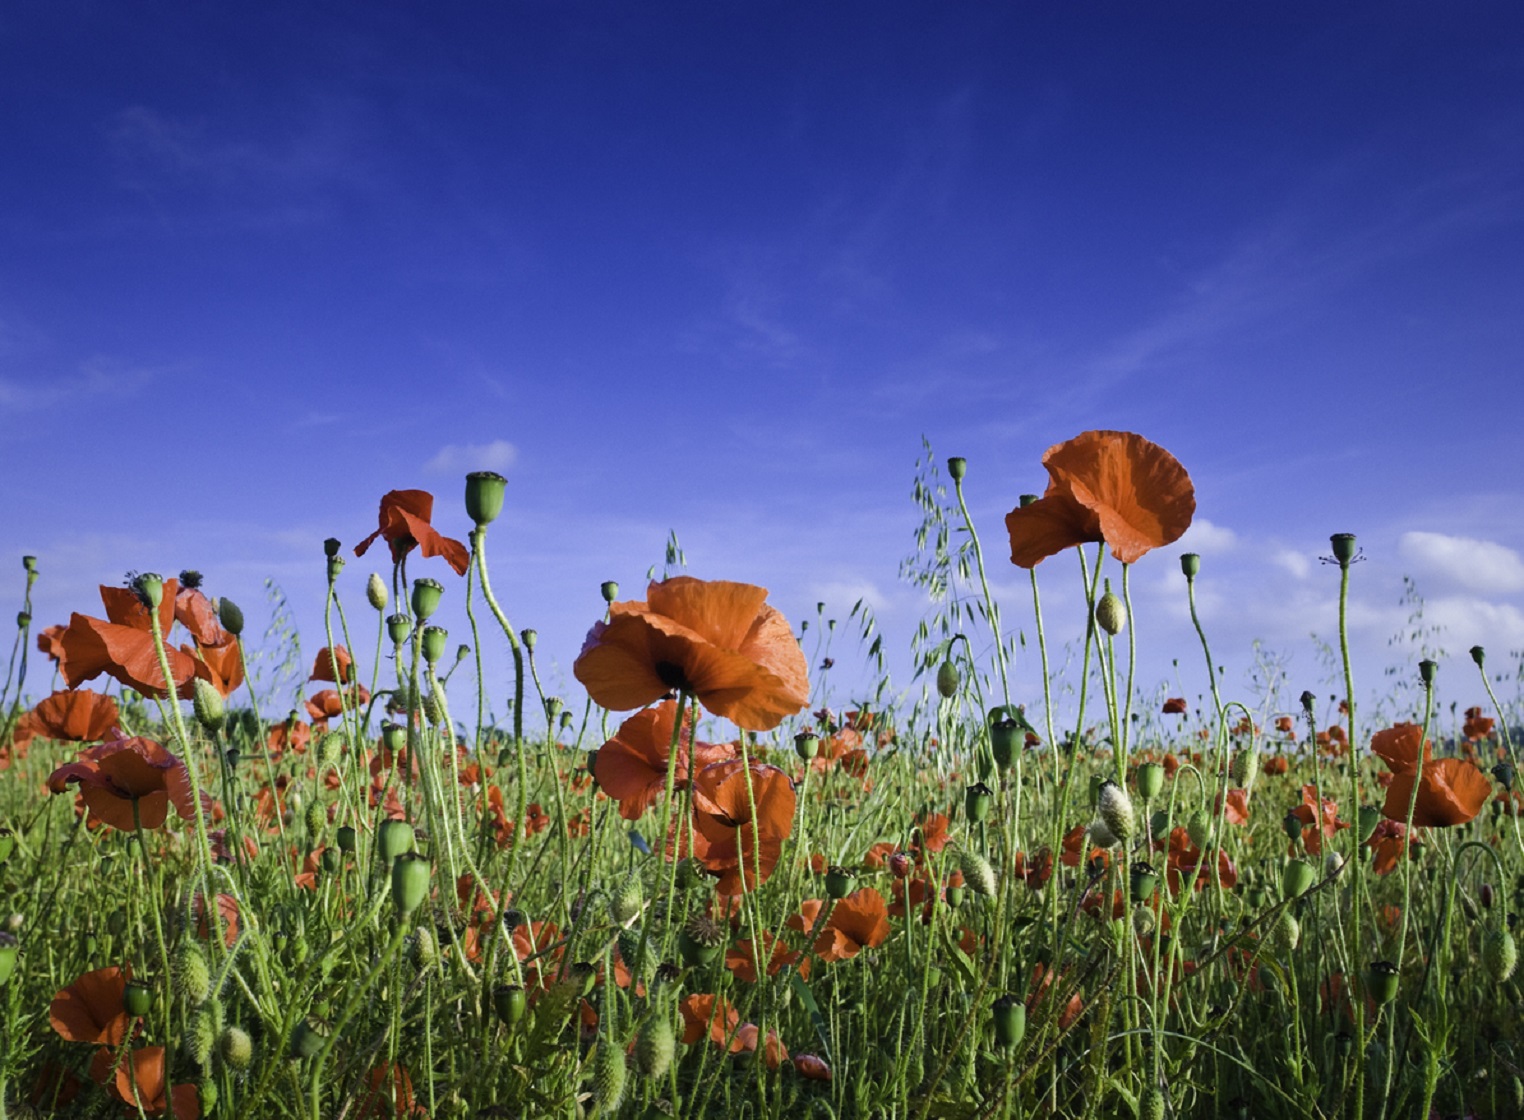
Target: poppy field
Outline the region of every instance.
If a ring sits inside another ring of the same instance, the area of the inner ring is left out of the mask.
[[[572,670],[588,701],[546,695],[529,631],[493,591],[486,540],[505,503],[506,479],[485,471],[466,477],[463,507],[414,489],[384,495],[375,532],[352,546],[326,541],[325,633],[296,710],[255,686],[243,611],[195,572],[129,575],[63,620],[32,621],[31,593],[47,562],[29,557],[0,722],[0,1117],[387,1117],[854,1117],[914,1120],[1030,1117],[1499,1118],[1524,1115],[1524,1050],[1514,920],[1524,905],[1524,846],[1512,710],[1495,695],[1482,647],[1446,665],[1421,662],[1415,709],[1367,717],[1345,617],[1361,554],[1352,534],[1331,537],[1328,571],[1339,582],[1340,689],[1276,709],[1272,697],[1225,695],[1195,605],[1201,557],[1174,549],[1196,511],[1191,477],[1168,451],[1133,433],[1092,430],[1048,449],[1046,493],[1016,498],[995,539],[967,513],[962,459],[923,472],[914,491],[924,519],[906,577],[929,593],[913,689],[840,704],[764,587],[672,574],[627,597],[610,582]],[[1133,617],[1128,576],[1136,563],[1176,566],[1198,635],[1202,696],[1145,702],[1133,668],[1149,619]],[[1082,634],[1053,634],[1043,622],[1041,584],[1079,578],[1089,621]],[[1078,694],[1056,698],[1050,643],[1079,651]],[[1031,586],[1023,601],[996,602],[988,573],[1009,562]],[[1464,718],[1434,702],[1438,672],[1476,692]],[[378,564],[362,598],[339,594],[339,573],[363,557]],[[445,596],[465,604],[468,635],[431,624]],[[481,672],[483,647],[509,654],[503,680]],[[25,650],[50,660],[51,682],[27,678]]]

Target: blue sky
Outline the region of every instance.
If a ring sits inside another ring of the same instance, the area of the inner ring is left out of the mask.
[[[1004,559],[1002,517],[1022,492],[1043,489],[1042,450],[1091,427],[1136,430],[1175,452],[1197,481],[1199,521],[1184,545],[1145,558],[1134,576],[1145,683],[1182,671],[1180,692],[1204,687],[1175,556],[1189,546],[1206,556],[1200,602],[1232,694],[1243,694],[1255,638],[1287,661],[1291,696],[1325,676],[1309,634],[1333,635],[1336,575],[1318,562],[1331,531],[1356,531],[1365,547],[1353,616],[1363,681],[1377,687],[1408,615],[1401,577],[1415,579],[1457,700],[1478,701],[1465,648],[1484,642],[1500,671],[1524,644],[1524,495],[1516,447],[1524,394],[1524,16],[1512,5],[919,5],[884,3],[130,6],[65,2],[10,5],[0,18],[0,474],[5,480],[0,556],[39,555],[38,625],[98,609],[94,587],[133,569],[197,568],[262,623],[267,576],[291,598],[309,656],[321,643],[322,538],[362,539],[386,489],[423,487],[439,494],[435,524],[462,539],[461,474],[482,465],[510,476],[509,504],[489,543],[496,585],[516,625],[537,627],[550,686],[571,695],[570,666],[609,577],[636,596],[672,528],[695,575],[760,582],[792,620],[872,602],[902,685],[911,631],[928,606],[896,576],[918,518],[908,493],[921,442],[970,459],[969,495],[1010,624],[1030,629],[1025,577]],[[1078,633],[1071,561],[1041,567],[1055,645]],[[350,562],[341,587],[357,615],[373,555]],[[460,586],[437,560],[453,636],[464,635]],[[1034,695],[1036,666],[1020,663],[1017,692]]]

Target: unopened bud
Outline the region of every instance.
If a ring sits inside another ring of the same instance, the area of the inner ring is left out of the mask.
[[[1109,780],[1101,784],[1098,799],[1098,815],[1118,841],[1125,842],[1131,838],[1135,830],[1135,818],[1132,803],[1125,789],[1114,781]]]
[[[1108,635],[1116,636],[1123,630],[1127,621],[1126,607],[1121,598],[1108,590],[1096,604],[1095,617],[1097,623]]]
[[[225,709],[222,696],[211,683],[198,677],[193,682],[193,710],[195,718],[208,733],[214,735],[223,725],[225,718]]]
[[[244,629],[244,616],[240,608],[229,598],[223,596],[218,599],[218,611],[219,621],[223,629],[235,637],[241,636]]]
[[[373,572],[369,576],[366,589],[367,599],[372,608],[380,612],[386,609],[389,599],[388,589],[379,574]]]

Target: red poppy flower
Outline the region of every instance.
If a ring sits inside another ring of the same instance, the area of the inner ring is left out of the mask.
[[[725,966],[739,979],[748,983],[756,983],[758,979],[756,963],[758,955],[764,959],[767,975],[774,975],[783,967],[798,962],[803,954],[796,951],[791,951],[785,943],[765,930],[761,933],[762,950],[755,954],[752,939],[740,940],[725,953]],[[807,959],[800,971],[802,976],[807,978],[809,974],[809,963]]]
[[[574,673],[596,703],[612,710],[626,710],[645,706],[675,690],[691,691],[708,710],[752,731],[768,730],[804,708],[809,694],[805,657],[782,614],[765,602],[767,591],[754,585],[681,576],[649,584],[647,600],[611,604],[609,621],[594,624],[574,665]]]
[[[1187,714],[1188,710],[1188,705],[1185,698],[1177,697],[1166,698],[1161,709],[1162,714]]]
[[[1372,870],[1375,875],[1386,875],[1394,870],[1406,851],[1410,858],[1416,855],[1423,845],[1415,838],[1404,839],[1406,830],[1403,821],[1384,819],[1379,822],[1366,843],[1373,851]]]
[[[50,1021],[54,1030],[65,1040],[114,1047],[119,1046],[126,1037],[132,1020],[124,1005],[125,988],[132,975],[130,967],[111,966],[87,973],[56,993],[50,1007]]]
[[[402,1063],[384,1063],[373,1068],[367,1075],[365,1085],[356,1113],[356,1120],[378,1120],[389,1117],[426,1117],[427,1113],[423,1106],[416,1102],[410,1076]]]
[[[221,627],[216,611],[207,596],[195,586],[181,586],[174,596],[174,617],[191,635],[196,643],[203,646],[221,646],[233,641],[233,636]],[[189,577],[194,573],[182,573],[182,577]]]
[[[1025,852],[1019,851],[1015,855],[1013,867],[1015,875],[1023,880],[1031,890],[1040,889],[1051,877],[1053,869],[1053,857],[1050,849],[1044,848],[1034,856],[1028,856]]]
[[[1471,707],[1466,710],[1463,728],[1463,733],[1467,740],[1473,742],[1478,742],[1489,737],[1494,733],[1495,723],[1492,718],[1484,716],[1480,707]]]
[[[106,621],[75,613],[60,638],[60,672],[71,689],[104,673],[145,696],[162,699],[168,694],[152,637],[151,615],[132,589],[102,585],[99,590],[108,615]],[[195,659],[171,647],[165,648],[175,688],[188,684],[195,675]],[[161,634],[167,635],[174,622],[175,598],[179,588],[175,579],[163,581],[163,598],[158,611]]]
[[[239,643],[230,634],[225,642],[218,644],[198,644],[194,646],[182,646],[181,650],[185,655],[193,658],[194,677],[208,681],[224,699],[244,683],[244,671],[242,653]],[[182,699],[193,699],[193,682],[187,682],[179,687],[177,694]]]
[[[1194,889],[1200,891],[1212,882],[1212,875],[1204,852],[1194,846],[1185,827],[1175,827],[1168,838],[1168,853],[1166,861],[1166,877],[1172,891],[1178,895],[1188,878],[1194,880]],[[1238,881],[1237,869],[1225,851],[1218,851],[1218,877],[1224,889],[1232,889]],[[1156,842],[1155,847],[1164,846]]]
[[[352,711],[362,708],[370,701],[370,695],[364,685],[351,685],[347,702],[341,698],[337,690],[331,689],[321,690],[306,700],[305,707],[309,715],[314,722],[341,716],[346,706]]]
[[[830,1067],[824,1060],[817,1056],[809,1054],[798,1054],[793,1057],[792,1061],[796,1071],[802,1078],[830,1082],[833,1076]]]
[[[240,912],[236,897],[226,893],[220,893],[215,897],[219,924],[223,932],[224,943],[230,948],[237,942],[240,925]],[[204,896],[198,893],[194,896],[192,909],[196,920],[196,935],[203,939],[210,938],[205,911]]]
[[[1292,809],[1290,814],[1303,823],[1303,844],[1309,854],[1316,855],[1321,853],[1323,839],[1333,837],[1338,831],[1350,827],[1349,823],[1338,818],[1336,800],[1329,798],[1323,798],[1321,815],[1318,811],[1317,787],[1311,784],[1302,786],[1303,803]]]
[[[694,780],[692,794],[695,826],[694,853],[708,870],[721,876],[715,890],[722,895],[737,895],[744,889],[754,891],[760,882],[768,878],[781,857],[783,841],[790,835],[797,800],[789,776],[775,766],[753,762],[750,767],[750,795],[747,770],[739,758],[706,766]],[[756,817],[751,814],[754,800]]]
[[[814,951],[826,962],[836,962],[851,959],[863,949],[881,946],[891,933],[887,905],[883,897],[873,888],[862,888],[837,902],[815,942]]]
[[[1284,775],[1288,773],[1290,766],[1289,759],[1283,755],[1273,755],[1263,760],[1262,769],[1266,775]]]
[[[1382,812],[1390,820],[1407,821],[1410,802],[1413,806],[1413,825],[1426,827],[1447,827],[1467,823],[1478,814],[1492,792],[1491,782],[1473,763],[1459,758],[1432,759],[1431,745],[1422,739],[1422,727],[1409,723],[1400,723],[1373,736],[1372,749],[1385,760],[1392,771],[1393,777]],[[1423,761],[1420,774],[1420,742]],[[1414,784],[1418,787],[1414,802]]]
[[[789,1056],[776,1031],[769,1029],[764,1051],[764,1060],[769,1070],[777,1070]],[[747,1022],[740,1025],[736,1032],[736,1038],[741,1044],[741,1052],[754,1053],[758,1049],[760,1030],[755,1024]]]
[[[41,701],[18,722],[15,732],[18,741],[38,736],[58,741],[97,742],[104,740],[117,723],[119,715],[117,703],[113,698],[90,690],[58,690]]]
[[[740,1014],[723,999],[712,994],[690,994],[681,1001],[679,1007],[684,1023],[682,1041],[686,1046],[696,1043],[707,1034],[715,1045],[729,1048],[730,1053],[739,1053],[745,1045],[734,1033],[740,1022]]]
[[[40,631],[37,638],[37,649],[57,665],[60,663],[63,653],[61,639],[66,629],[63,625],[56,624],[47,627]]]
[[[353,679],[353,659],[346,646],[338,645],[332,651],[327,647],[322,648],[316,656],[311,674],[307,680],[313,682],[324,681],[336,683],[347,683]],[[337,674],[334,668],[337,662]]]
[[[113,1088],[116,1096],[129,1104],[136,1104],[147,1115],[161,1115],[169,1109],[168,1092],[173,1094],[173,1112],[177,1120],[199,1120],[200,1102],[197,1086],[188,1082],[169,1088],[164,1047],[146,1047],[133,1051],[116,1069]]]
[[[644,709],[623,722],[616,733],[597,753],[594,776],[601,790],[618,803],[621,816],[628,820],[637,820],[664,792],[677,704],[669,699],[656,707]],[[690,778],[690,755],[696,755],[698,769],[733,756],[734,746],[701,743],[694,745],[693,720],[686,720],[679,742],[674,788],[683,788]]]
[[[355,547],[355,556],[362,556],[378,537],[383,537],[390,547],[394,562],[399,561],[416,544],[424,557],[443,556],[457,574],[464,575],[470,563],[469,552],[460,541],[442,536],[431,524],[433,495],[423,490],[396,490],[388,492],[380,501],[379,528]]]
[[[145,830],[162,827],[171,801],[182,818],[192,819],[196,808],[185,763],[158,743],[141,737],[111,740],[82,752],[79,761],[67,764],[54,771],[47,782],[52,793],[62,793],[70,782],[77,782],[84,802],[95,816],[121,831],[133,831],[139,822]],[[139,815],[134,821],[134,805]]]
[[[1048,557],[1082,543],[1104,541],[1118,560],[1131,564],[1149,551],[1179,539],[1189,527],[1196,507],[1191,479],[1176,459],[1161,447],[1131,432],[1091,431],[1049,448],[1042,458],[1051,478],[1045,494],[1035,503],[1014,509],[1006,518],[1014,564],[1029,569]]]
[[[801,903],[799,912],[789,916],[785,923],[787,927],[803,934],[808,934],[813,930],[825,905],[824,900],[816,899],[806,899]]]
[[[1228,790],[1225,817],[1228,823],[1238,826],[1243,826],[1249,824],[1249,806],[1248,791],[1240,788]],[[1220,795],[1217,801],[1217,810],[1222,811],[1222,799]]]

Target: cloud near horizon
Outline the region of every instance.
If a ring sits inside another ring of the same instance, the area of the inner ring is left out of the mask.
[[[423,467],[427,473],[436,475],[461,474],[482,470],[503,472],[517,461],[517,448],[508,441],[499,439],[486,444],[450,444],[440,449]]]

